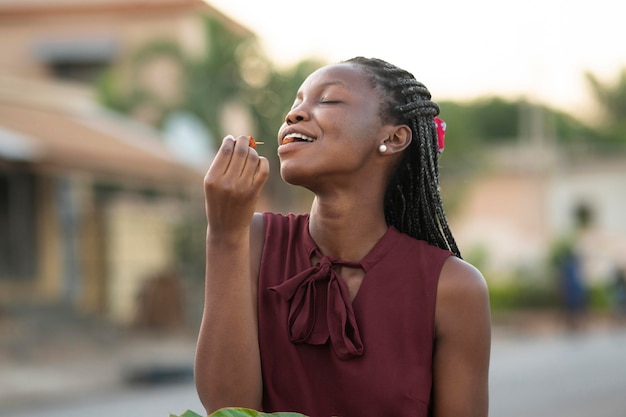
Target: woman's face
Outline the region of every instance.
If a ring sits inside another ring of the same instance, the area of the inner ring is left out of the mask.
[[[324,67],[311,74],[304,82],[298,92],[294,103],[278,133],[278,153],[281,163],[281,176],[289,183],[312,188],[327,181],[335,183],[342,180],[349,181],[360,175],[367,174],[367,167],[373,158],[379,157],[377,149],[385,138],[388,126],[383,125],[380,116],[381,95],[373,86],[368,75],[358,66],[344,63]]]

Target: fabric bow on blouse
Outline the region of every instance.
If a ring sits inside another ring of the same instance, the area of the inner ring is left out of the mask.
[[[358,329],[347,286],[342,280],[336,271],[336,267],[343,266],[354,268],[361,268],[360,263],[343,261],[337,258],[323,255],[317,264],[301,272],[279,285],[268,288],[277,292],[283,299],[289,303],[288,322],[289,337],[292,342],[300,344],[323,345],[330,339],[332,348],[339,358],[346,359],[361,356],[363,352],[363,344]]]

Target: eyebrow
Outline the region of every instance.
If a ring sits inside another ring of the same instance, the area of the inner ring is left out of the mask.
[[[341,86],[345,88],[346,86],[343,82],[336,80],[338,81],[329,81],[324,83],[319,86],[322,88],[324,88],[330,86],[334,86],[336,85]]]
[[[331,86],[337,86],[341,87],[345,89],[349,89],[347,85],[341,81],[337,80],[333,81],[328,81],[321,84],[317,87],[321,90]],[[296,97],[300,96],[303,92],[299,90],[297,93]]]

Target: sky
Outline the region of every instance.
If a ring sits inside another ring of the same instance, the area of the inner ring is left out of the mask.
[[[288,66],[308,57],[320,57],[331,63],[359,55],[384,59],[411,72],[429,88],[435,100],[466,100],[489,95],[495,95],[507,98],[525,97],[583,117],[593,115],[597,108],[584,74],[589,71],[605,83],[615,83],[622,69],[626,67],[626,18],[618,0],[526,0],[522,2],[509,2],[505,0],[439,0],[427,2],[416,0],[317,0],[309,1],[275,0],[207,0],[210,4],[256,33],[265,52],[278,66]]]

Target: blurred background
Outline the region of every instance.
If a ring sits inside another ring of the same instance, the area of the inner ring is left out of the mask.
[[[442,190],[448,215],[464,258],[478,267],[489,282],[494,327],[491,416],[626,416],[626,126],[626,46],[623,42],[623,17],[609,0],[580,5],[556,0],[509,5],[483,0],[477,2],[445,1],[426,5],[388,0],[384,4],[326,1],[302,4],[279,0],[253,3],[229,0],[0,0],[0,416],[166,415],[190,409],[202,411],[193,388],[191,367],[202,305],[205,227],[202,178],[223,135],[248,135],[264,141],[258,151],[269,158],[273,169],[258,211],[303,212],[312,201],[308,192],[285,186],[278,174],[275,134],[302,80],[319,66],[359,55],[381,57],[410,71],[429,87],[447,125],[446,148],[441,159]]]

